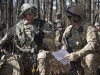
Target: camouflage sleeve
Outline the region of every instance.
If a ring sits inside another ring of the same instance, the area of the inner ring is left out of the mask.
[[[42,29],[45,34],[45,38],[54,38],[55,36],[55,32],[51,29],[50,28],[47,24],[44,24]]]
[[[86,32],[86,39],[87,43],[81,50],[76,53],[80,54],[78,55],[81,56],[85,55],[91,52],[97,51],[97,49],[96,49],[99,44],[98,43],[97,33],[96,29],[92,26],[88,26],[84,27],[88,29],[86,29],[87,34]]]
[[[52,21],[48,21],[48,24],[53,25],[53,22]]]
[[[62,49],[67,49],[67,48],[64,42],[63,38],[69,34],[70,32],[71,27],[72,29],[72,25],[71,25],[67,27],[64,32],[62,38],[62,42],[63,46],[62,44]]]
[[[61,36],[60,34],[56,34],[55,41],[56,42],[61,42],[59,41]]]
[[[9,41],[13,36],[13,35],[15,32],[15,26],[14,26],[12,27],[11,27],[5,35],[0,41],[0,45],[2,45]]]
[[[55,33],[55,34],[57,37],[60,33],[58,29]]]
[[[58,29],[59,26],[62,26],[62,24],[60,23],[56,23]]]

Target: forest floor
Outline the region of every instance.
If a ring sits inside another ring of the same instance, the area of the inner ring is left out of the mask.
[[[49,64],[48,68],[50,68],[50,72],[49,75],[70,75],[70,65],[69,64],[65,65],[64,65],[56,60],[52,55],[50,55]],[[30,72],[28,67],[27,71],[26,69],[24,75],[32,75],[31,70]],[[34,75],[39,75],[37,74],[36,74]]]
[[[50,61],[49,59],[50,63],[49,61],[50,67],[50,75],[70,75],[70,65],[69,64],[65,65],[64,65],[55,59],[53,55],[52,56],[52,52],[58,51],[57,50],[54,43],[54,39],[49,40],[51,39],[44,39],[44,41],[49,47],[51,54],[49,57],[50,57]]]

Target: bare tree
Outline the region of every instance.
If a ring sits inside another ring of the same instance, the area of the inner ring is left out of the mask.
[[[72,0],[69,0],[69,3],[71,7],[72,5]]]
[[[76,5],[78,5],[78,0],[75,0]]]
[[[8,22],[9,27],[13,26],[12,25],[12,17],[13,9],[12,8],[13,0],[8,0],[8,19],[9,17]]]
[[[27,3],[29,3],[29,0],[27,0]]]
[[[91,18],[92,19],[90,19],[93,24],[93,20],[94,14],[93,16],[94,12],[94,9],[93,11],[94,6],[93,3],[94,5],[94,0],[91,1],[91,0],[90,1],[91,3],[89,7],[91,7],[91,13],[90,11]]]
[[[46,15],[45,6],[45,0],[43,2],[43,20],[45,20],[45,13]]]
[[[2,21],[2,9],[3,11],[2,4],[2,0],[0,0],[0,18],[1,16],[0,20]]]
[[[98,0],[98,11],[100,12],[100,3],[99,5],[100,1]],[[98,22],[100,19],[100,13],[98,15]]]
[[[34,0],[33,0],[33,4],[34,2]]]
[[[22,5],[23,4],[26,2],[23,0],[19,0],[21,1],[18,0],[18,5],[19,9]]]
[[[57,1],[59,0],[56,0],[56,13],[58,9],[58,5]]]
[[[45,3],[45,7],[46,15],[47,21],[49,19],[49,15],[47,14],[49,14],[49,10],[48,10],[50,5],[49,4],[49,0],[46,0]]]
[[[52,17],[53,5],[53,0],[50,0],[50,5],[51,3],[50,8],[50,13],[49,20],[52,21]]]

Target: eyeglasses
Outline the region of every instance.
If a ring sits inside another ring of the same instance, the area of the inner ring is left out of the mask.
[[[29,9],[25,11],[25,14],[30,14],[35,13],[34,9]]]
[[[62,28],[64,27],[60,27],[58,28]]]

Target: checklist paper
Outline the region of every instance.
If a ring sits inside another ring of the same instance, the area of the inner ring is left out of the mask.
[[[70,61],[66,58],[64,57],[68,54],[70,54],[66,51],[68,50],[61,49],[61,50],[54,52],[52,54],[56,59],[64,65],[68,64]]]

